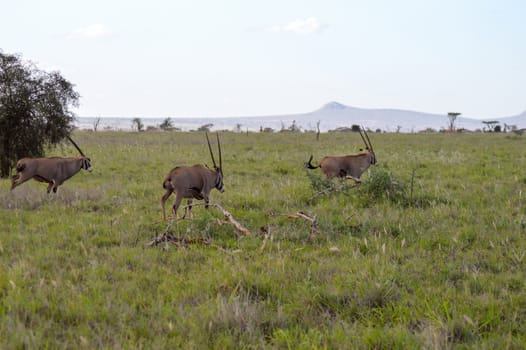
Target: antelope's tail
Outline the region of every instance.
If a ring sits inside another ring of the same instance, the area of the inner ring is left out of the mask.
[[[310,155],[310,157],[308,161],[304,163],[304,166],[309,169],[315,169],[320,167],[320,165],[316,166],[314,166],[311,162],[313,158],[313,155]]]

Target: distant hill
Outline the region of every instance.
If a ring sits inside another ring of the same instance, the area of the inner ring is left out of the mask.
[[[270,128],[277,131],[283,128],[288,128],[294,123],[303,130],[315,130],[319,121],[321,131],[328,131],[343,127],[350,127],[354,124],[363,126],[373,130],[411,132],[421,131],[430,128],[436,130],[446,129],[449,122],[446,111],[443,115],[396,109],[366,109],[347,106],[337,102],[330,102],[313,112],[283,115],[234,117],[206,118],[172,118],[174,126],[187,130],[196,129],[200,126],[211,123],[214,130],[232,130],[239,126],[241,130],[258,130],[262,128]],[[117,129],[131,129],[131,118],[102,118],[101,127]],[[526,111],[516,116],[487,119],[501,122],[501,126],[508,125],[515,125],[519,128],[526,128]],[[471,130],[483,129],[484,125],[482,120],[462,117],[458,117],[455,122],[455,127]],[[83,129],[91,128],[94,118],[85,117],[79,119],[76,125]],[[155,126],[160,124],[165,118],[143,118],[145,126]]]
[[[390,131],[414,132],[431,128],[438,131],[447,128],[449,121],[447,113],[443,115],[396,109],[366,109],[347,106],[337,102],[329,102],[317,110],[306,113],[283,115],[251,117],[230,118],[236,120],[245,128],[254,129],[261,127],[270,127],[278,130],[283,127],[287,128],[293,123],[305,130],[315,130],[318,120],[322,131],[333,130],[342,127],[350,127],[354,124],[375,130]],[[467,118],[459,116],[455,122],[455,127],[471,130],[481,129],[485,126],[480,119]],[[502,124],[515,125],[520,128],[526,128],[526,111],[517,116],[502,118],[492,118]],[[218,124],[224,118],[218,118]]]
[[[516,116],[507,117],[495,119],[499,121],[503,126],[505,124],[504,123],[508,125],[515,125],[519,128],[526,128],[526,111],[525,111],[520,114]]]
[[[280,120],[289,126],[294,119],[296,124],[308,129],[315,129],[316,124],[319,120],[321,130],[331,130],[341,127],[349,127],[355,124],[364,126],[373,130],[380,129],[383,131],[395,131],[399,129],[404,132],[419,131],[429,128],[437,130],[446,129],[448,125],[449,121],[446,113],[443,115],[396,109],[366,109],[347,106],[337,102],[329,102],[319,109],[309,113],[268,117],[258,117],[257,119],[261,122],[273,120],[273,121]],[[456,127],[471,130],[482,129],[485,125],[481,122],[484,120],[463,117],[459,116],[454,123]],[[503,127],[504,123],[511,125],[515,125],[519,128],[526,128],[526,111],[521,114],[516,116],[501,118],[495,118],[489,119],[499,121]]]

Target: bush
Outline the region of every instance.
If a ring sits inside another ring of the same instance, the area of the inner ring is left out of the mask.
[[[406,193],[406,187],[392,175],[392,173],[385,169],[381,168],[373,168],[370,173],[369,177],[362,184],[359,188],[359,192],[373,199],[379,199],[386,198],[394,202],[405,202],[407,198]]]
[[[351,180],[336,179],[328,180],[323,176],[315,172],[306,171],[306,174],[315,193],[315,197],[337,193],[350,193],[355,190],[357,202],[355,203],[366,207],[383,200],[387,200],[398,205],[425,208],[437,203],[447,203],[447,200],[436,198],[427,194],[421,194],[417,197],[413,192],[413,181],[409,180],[409,184],[396,178],[388,169],[382,168],[375,167],[371,168],[368,176],[363,178],[361,184],[357,185]]]

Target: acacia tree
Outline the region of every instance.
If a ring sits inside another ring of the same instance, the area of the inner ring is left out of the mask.
[[[482,123],[486,124],[486,128],[483,129],[487,132],[500,132],[500,125],[498,125],[499,121],[482,121]]]
[[[142,122],[143,121],[139,118],[134,118],[132,121],[132,129],[136,129],[139,132],[143,131],[144,125]]]
[[[167,131],[173,128],[173,124],[171,119],[170,117],[166,117],[162,123],[161,123],[159,127],[163,130]]]
[[[5,54],[0,50],[0,177],[8,177],[18,158],[43,156],[45,147],[57,144],[72,132],[73,128],[74,114],[69,110],[70,106],[77,106],[79,97],[78,93],[74,91],[72,84],[61,76],[59,72],[47,72],[39,70],[31,63],[23,62],[19,55]]]
[[[451,132],[453,132],[455,129],[455,125],[454,125],[456,120],[459,114],[460,116],[461,114],[462,113],[453,112],[449,112],[448,115],[449,122],[448,126],[448,130]]]
[[[210,132],[210,131],[214,124],[210,123],[206,124],[205,124],[201,126],[197,129],[199,131]]]

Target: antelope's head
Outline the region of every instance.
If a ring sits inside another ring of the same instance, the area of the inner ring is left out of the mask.
[[[88,172],[92,172],[93,169],[91,165],[91,159],[87,157],[82,157],[81,160],[81,168],[88,171]]]
[[[66,136],[69,140],[79,152],[81,156],[80,158],[81,162],[81,169],[87,170],[88,172],[92,172],[93,169],[91,165],[91,159],[85,156],[85,155],[81,150],[77,144],[72,140],[70,136]]]
[[[371,143],[368,135],[365,129],[362,127],[359,131],[366,148],[366,152],[368,152],[370,156],[370,164],[373,165],[377,164],[377,160],[374,151],[373,147]]]
[[[218,134],[216,134],[217,140],[219,159],[219,166],[216,164],[214,156],[210,142],[207,133],[205,133],[211,157],[213,164],[214,171],[216,172],[215,187],[219,192],[223,193],[224,191],[223,175],[222,164],[222,160],[221,147],[219,138]]]

